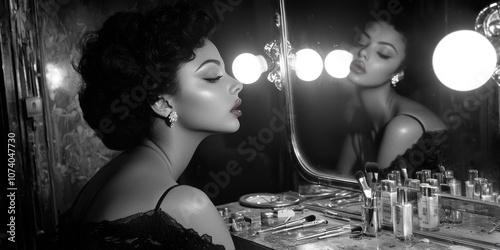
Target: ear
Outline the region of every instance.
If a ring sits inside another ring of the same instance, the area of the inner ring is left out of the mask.
[[[168,97],[166,96],[159,96],[159,99],[152,104],[151,107],[154,112],[160,116],[165,118],[168,117],[168,116],[172,110],[173,109],[168,100]]]

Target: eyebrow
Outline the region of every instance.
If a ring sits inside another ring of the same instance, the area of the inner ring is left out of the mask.
[[[219,67],[221,64],[222,63],[218,60],[214,59],[209,59],[205,61],[196,69],[195,73],[197,71],[205,65],[209,63],[214,63],[218,65]]]
[[[398,51],[393,44],[386,42],[382,41],[378,43],[380,44],[387,45],[393,48],[397,54],[399,54]],[[367,32],[363,31],[362,34],[366,36],[370,39],[371,39],[370,35]]]
[[[381,41],[381,42],[378,43],[380,44],[387,45],[393,48],[398,55],[398,52],[394,45],[390,43]]]

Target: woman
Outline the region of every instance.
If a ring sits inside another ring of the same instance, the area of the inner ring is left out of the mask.
[[[76,66],[84,81],[79,98],[84,117],[107,147],[123,152],[99,170],[80,192],[72,207],[62,218],[60,225],[61,242],[71,249],[234,249],[234,245],[224,222],[209,198],[201,191],[190,186],[178,185],[176,181],[188,164],[199,143],[210,134],[234,132],[239,129],[240,104],[239,93],[242,89],[242,84],[226,74],[224,62],[215,46],[209,39],[216,27],[216,21],[209,13],[185,1],[171,6],[162,6],[143,14],[135,12],[118,13],[109,18],[99,30],[89,33],[84,37],[81,58]]]
[[[386,22],[373,22],[367,28],[364,33],[359,35],[358,46],[355,51],[353,60],[350,66],[351,71],[347,78],[356,86],[357,91],[366,120],[357,119],[353,121],[355,127],[365,127],[353,131],[347,136],[339,162],[342,174],[353,173],[362,168],[366,162],[377,162],[386,172],[395,168],[406,168],[410,177],[416,168],[431,168],[440,161],[441,149],[434,146],[442,144],[442,140],[446,139],[442,132],[446,130],[446,126],[440,118],[422,105],[398,94],[394,87],[404,76],[408,52],[407,47],[408,39],[394,26]],[[362,117],[360,111],[357,117]],[[433,147],[428,147],[430,143]],[[422,152],[418,152],[422,148]]]

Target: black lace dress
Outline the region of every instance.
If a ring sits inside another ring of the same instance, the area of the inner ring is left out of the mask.
[[[201,236],[194,230],[185,228],[169,215],[161,210],[160,205],[168,192],[176,186],[172,186],[161,197],[154,210],[136,214],[123,218],[111,221],[104,221],[97,223],[75,224],[70,221],[73,208],[71,208],[60,217],[60,222],[58,226],[58,236],[57,249],[150,249],[224,249],[223,245],[214,245],[210,236],[206,235]]]
[[[384,178],[393,170],[399,170],[406,167],[409,178],[415,178],[415,172],[424,169],[429,169],[435,172],[439,172],[439,166],[442,165],[449,169],[454,164],[450,155],[451,141],[451,135],[448,130],[430,131],[426,131],[424,126],[416,117],[406,114],[400,114],[414,118],[421,126],[424,132],[417,142],[410,147],[402,154],[397,156],[391,163],[389,167],[385,168],[382,172]],[[359,170],[363,170],[366,162],[377,162],[378,149],[385,131],[384,128],[377,135],[373,136],[373,129],[367,124],[371,124],[369,120],[358,113],[351,132],[353,136],[353,145],[357,145],[356,155],[357,155],[355,166],[352,170],[352,174]]]

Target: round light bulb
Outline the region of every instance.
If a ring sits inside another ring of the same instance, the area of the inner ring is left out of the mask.
[[[296,53],[294,69],[296,74],[298,78],[304,81],[312,81],[316,79],[322,74],[323,64],[321,56],[315,51],[311,49],[302,49]]]
[[[350,64],[353,60],[353,56],[349,51],[337,49],[332,51],[326,56],[325,61],[325,69],[328,74],[335,78],[343,78],[347,77],[350,72]]]
[[[256,56],[252,54],[248,53],[242,53],[235,58],[232,65],[232,70],[235,78],[241,82],[245,84],[250,84],[255,82],[259,79],[261,74],[267,70],[267,64],[263,56],[260,55]]]
[[[439,42],[434,51],[432,61],[434,72],[441,83],[451,89],[459,91],[469,91],[478,88],[487,82],[492,75],[495,69],[497,61],[497,57],[495,49],[488,39],[477,32],[469,30],[461,30],[450,33]]]

